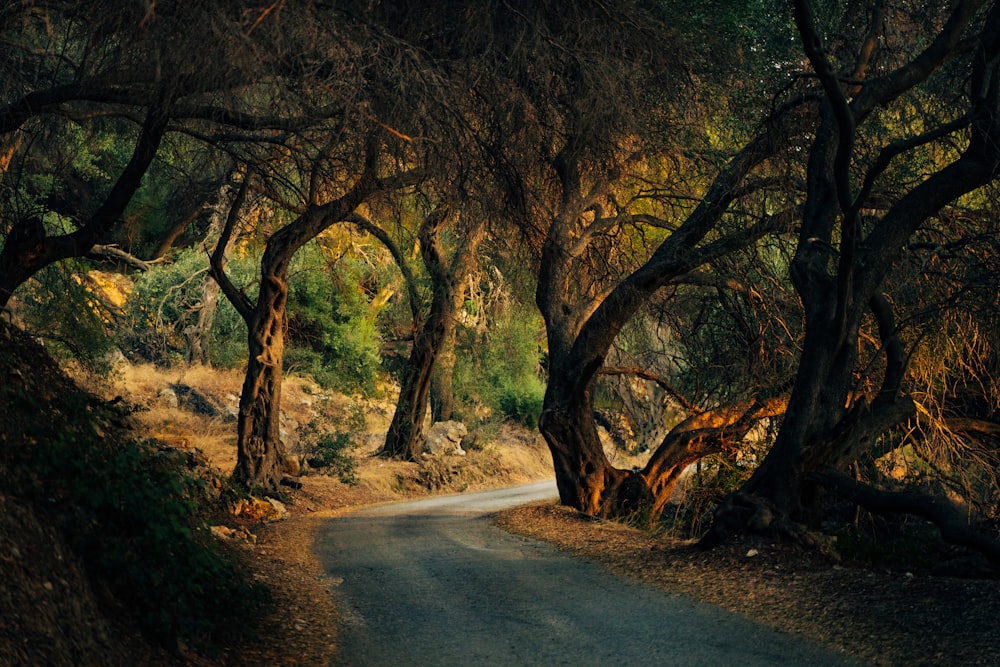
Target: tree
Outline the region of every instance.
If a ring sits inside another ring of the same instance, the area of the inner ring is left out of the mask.
[[[378,153],[369,141],[364,166],[356,180],[345,185],[345,190],[323,201],[316,199],[321,193],[310,193],[312,201],[300,215],[268,238],[260,264],[259,292],[256,300],[252,300],[229,280],[224,269],[225,252],[251,181],[249,177],[243,181],[240,193],[234,202],[224,231],[211,257],[212,276],[218,281],[223,292],[246,322],[248,330],[248,365],[241,395],[238,422],[238,458],[233,478],[247,488],[273,492],[277,490],[283,471],[283,446],[280,439],[279,423],[286,310],[288,294],[288,269],[295,252],[336,222],[345,220],[354,209],[379,188],[376,168]]]
[[[686,423],[663,442],[642,471],[622,470],[610,465],[594,423],[593,387],[610,348],[624,325],[663,287],[691,280],[692,271],[787,225],[790,218],[780,200],[768,200],[762,181],[747,181],[787,139],[794,126],[798,105],[782,106],[761,122],[759,131],[720,166],[687,161],[682,146],[669,143],[666,136],[687,138],[689,129],[703,126],[707,118],[687,115],[675,99],[690,105],[692,92],[684,86],[685,65],[662,58],[661,43],[669,39],[672,55],[685,53],[683,37],[665,27],[657,15],[631,3],[609,18],[598,4],[544,3],[502,15],[505,31],[496,77],[505,83],[494,86],[515,95],[518,127],[507,130],[523,153],[508,155],[530,194],[522,228],[539,243],[537,303],[547,326],[548,380],[540,426],[553,457],[561,501],[586,513],[608,516],[661,508],[679,471],[695,451],[699,457],[735,444],[751,424],[768,413],[767,403],[720,407]],[[677,203],[699,195],[702,203],[686,210]],[[684,177],[703,165],[702,183]],[[745,209],[731,216],[730,206],[738,201]]]
[[[406,281],[413,318],[414,337],[408,362],[404,369],[397,405],[381,453],[385,455],[406,460],[417,460],[423,445],[422,434],[433,382],[441,354],[450,348],[453,355],[457,311],[464,297],[463,283],[475,266],[476,252],[485,235],[486,227],[482,218],[475,212],[456,210],[445,203],[436,206],[425,216],[419,226],[417,238],[424,267],[430,279],[432,295],[425,314],[414,274],[403,255],[387,233],[363,216],[356,217],[354,222],[381,240],[390,250],[403,272]],[[443,236],[447,230],[456,238],[454,250],[447,251]],[[445,381],[451,383],[450,374]]]
[[[860,485],[842,472],[888,432],[914,415],[914,401],[902,388],[909,356],[900,338],[892,303],[883,292],[886,278],[917,229],[947,205],[995,180],[1000,170],[1000,7],[996,3],[961,2],[926,25],[906,24],[906,43],[897,58],[878,49],[892,20],[889,3],[867,5],[869,28],[858,43],[843,45],[843,51],[825,49],[808,1],[795,1],[795,18],[810,65],[823,90],[819,120],[809,154],[807,190],[791,277],[805,310],[805,339],[787,411],[773,448],[739,493],[721,507],[708,540],[712,542],[745,525],[802,534],[794,522],[806,520],[817,499],[818,483],[876,511],[911,511],[937,522],[946,538],[975,543],[961,517],[937,500],[896,494]],[[962,92],[964,108],[951,117],[912,132],[901,131],[879,144],[870,161],[857,147],[873,137],[863,131],[880,122],[878,109],[901,108],[939,72],[948,77],[953,94],[963,81],[969,82]],[[915,158],[923,147],[950,140],[959,147],[948,161],[910,183],[884,184],[883,177],[892,162]],[[873,363],[858,358],[859,331],[867,314],[877,327],[882,376],[870,392],[857,391],[858,365]]]
[[[289,50],[281,54],[280,70],[300,87],[297,107],[323,111],[303,128],[289,121],[278,144],[292,159],[272,161],[274,151],[248,157],[248,168],[267,173],[262,186],[276,207],[294,212],[294,219],[269,234],[261,259],[258,296],[252,301],[225,276],[223,250],[234,228],[242,198],[238,198],[211,260],[213,276],[219,281],[222,291],[248,324],[249,358],[238,417],[238,456],[234,479],[247,488],[275,492],[282,474],[283,445],[278,434],[284,340],[287,325],[288,267],[296,252],[332,225],[353,219],[357,207],[380,194],[412,186],[424,178],[421,153],[424,143],[410,136],[433,136],[424,110],[444,99],[434,69],[409,45],[386,36],[363,12],[355,16],[317,5],[309,16],[299,15],[290,34],[279,34]],[[401,109],[397,103],[400,87],[410,87],[412,108]],[[415,128],[408,135],[393,125]],[[426,86],[412,86],[415,80],[430,80]]]

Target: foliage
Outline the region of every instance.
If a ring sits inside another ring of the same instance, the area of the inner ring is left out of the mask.
[[[349,391],[373,392],[380,367],[380,338],[370,311],[368,296],[363,285],[369,277],[370,267],[346,253],[336,258],[328,258],[318,243],[310,243],[297,253],[292,263],[289,280],[289,347],[285,355],[285,368],[312,375],[323,387]]]
[[[184,359],[187,343],[184,334],[185,328],[195,323],[201,305],[205,281],[211,280],[208,274],[208,261],[203,251],[196,249],[188,249],[179,252],[171,263],[157,266],[139,276],[125,309],[125,321],[118,331],[121,348],[127,356],[164,365],[179,363]],[[207,350],[209,361],[221,367],[236,367],[245,361],[246,349],[246,326],[236,311],[223,297],[219,299]],[[229,271],[244,278],[253,274],[253,266],[250,258],[236,257],[230,262]]]
[[[683,538],[700,537],[710,525],[713,510],[723,498],[737,490],[750,475],[753,469],[752,461],[724,455],[715,455],[704,460],[698,464],[684,486],[684,494],[680,503],[676,505],[672,513],[668,510],[661,519],[665,529],[670,533]]]
[[[461,400],[469,404],[484,404],[512,419],[531,427],[536,426],[541,413],[546,384],[540,375],[541,351],[539,340],[541,325],[537,314],[521,305],[496,318],[482,335],[470,330],[461,331],[459,337],[460,352],[457,356],[455,375],[456,392]]]
[[[97,375],[106,375],[111,369],[109,357],[114,347],[109,328],[115,315],[115,306],[102,300],[99,290],[91,289],[92,283],[88,278],[86,262],[74,261],[46,267],[18,292],[17,313],[26,330],[45,342],[50,352],[61,359],[73,358],[86,369]]]
[[[352,486],[357,484],[356,463],[352,455],[354,444],[352,440],[354,434],[364,431],[366,426],[365,409],[362,404],[354,404],[350,409],[347,419],[337,429],[330,429],[328,420],[320,417],[315,418],[299,430],[299,443],[305,454],[307,462],[313,467],[328,468],[337,475],[341,482]],[[320,405],[319,415],[327,412],[326,405]]]
[[[219,641],[243,637],[253,626],[252,620],[265,598],[264,589],[247,581],[233,562],[221,553],[207,530],[204,481],[190,476],[188,455],[131,439],[114,424],[127,419],[122,408],[112,409],[77,391],[46,397],[17,394],[7,397],[13,410],[34,415],[70,414],[72,419],[35,419],[25,428],[23,445],[8,452],[18,493],[32,498],[52,511],[94,578],[106,584],[111,594],[135,613],[134,620],[143,631],[169,645],[181,640],[209,649]]]

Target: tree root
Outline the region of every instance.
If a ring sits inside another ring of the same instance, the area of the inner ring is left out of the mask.
[[[787,514],[775,508],[772,503],[761,497],[740,492],[728,495],[715,510],[711,527],[698,543],[698,547],[704,549],[712,548],[743,534],[751,534],[762,535],[774,540],[782,540],[814,550],[834,560],[840,561],[840,557],[835,547],[836,538],[809,529],[805,526],[790,519]]]
[[[862,483],[839,471],[830,469],[814,473],[809,477],[836,494],[876,514],[908,514],[921,517],[928,520],[937,526],[944,542],[971,548],[983,554],[996,564],[1000,564],[1000,542],[970,526],[968,514],[963,508],[945,498],[910,492],[895,492],[878,489]]]

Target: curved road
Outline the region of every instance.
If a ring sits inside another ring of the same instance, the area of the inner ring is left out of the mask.
[[[857,664],[789,635],[782,634],[710,606],[645,588],[617,577],[594,564],[568,556],[545,543],[508,534],[493,526],[483,514],[510,506],[557,496],[553,481],[496,491],[445,497],[364,509],[330,521],[321,531],[315,547],[328,574],[339,583],[336,595],[345,615],[338,663],[351,666],[500,665],[845,665]]]

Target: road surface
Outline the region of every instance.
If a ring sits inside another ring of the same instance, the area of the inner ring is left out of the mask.
[[[633,584],[589,562],[566,555],[546,543],[508,534],[493,526],[483,514],[514,505],[557,496],[553,481],[496,491],[445,497],[364,509],[330,521],[321,531],[315,547],[328,574],[338,583],[335,594],[345,615],[338,664],[365,667],[444,665],[484,667],[542,665],[712,665],[844,665],[857,664],[790,635],[779,633],[714,607]]]

